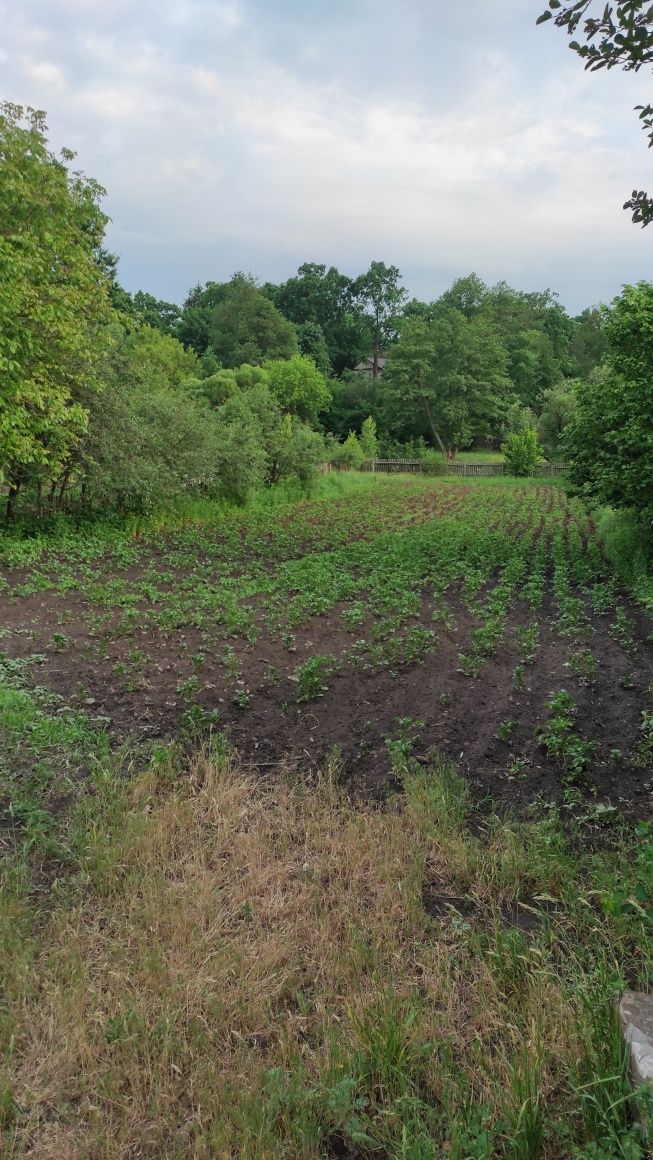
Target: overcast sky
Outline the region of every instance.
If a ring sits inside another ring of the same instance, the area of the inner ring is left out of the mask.
[[[653,226],[642,232],[620,208],[632,189],[653,187],[653,165],[632,106],[651,100],[649,77],[618,72],[585,74],[561,30],[534,26],[544,0],[234,0],[0,0],[0,92],[5,99],[47,110],[52,144],[76,149],[80,168],[107,187],[108,245],[119,254],[121,283],[179,303],[196,281],[227,279],[237,268],[266,280],[284,280],[304,261],[325,262],[355,275],[376,258],[399,266],[410,294],[432,300],[458,276],[474,270],[489,283],[504,279],[521,289],[554,288],[571,311],[614,297],[622,283],[653,277]]]

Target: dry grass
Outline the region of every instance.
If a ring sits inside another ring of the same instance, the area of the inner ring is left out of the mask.
[[[502,918],[501,906],[540,892],[563,894],[567,872],[552,829],[496,827],[482,842],[465,828],[465,793],[445,767],[407,777],[406,794],[380,808],[354,806],[338,789],[335,763],[316,787],[288,780],[265,786],[229,761],[204,755],[182,780],[160,762],[130,786],[121,821],[88,828],[79,871],[58,888],[47,914],[6,960],[13,1007],[6,1072],[4,1155],[42,1160],[370,1155],[395,1157],[533,1155],[545,1107],[560,1128],[541,1143],[543,1156],[569,1156],[563,1136],[583,1133],[581,1109],[569,1079],[591,1052],[592,1031],[582,1016],[583,989],[567,949],[565,919],[528,937]],[[426,887],[444,896],[466,894],[479,908],[466,920],[455,913],[430,919],[422,903]],[[599,1000],[602,975],[599,950],[590,984]],[[21,921],[20,909],[5,913],[5,931]]]

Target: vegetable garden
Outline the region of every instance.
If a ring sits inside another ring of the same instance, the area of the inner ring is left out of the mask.
[[[195,743],[215,733],[225,734],[247,762],[264,770],[282,762],[315,768],[336,751],[345,781],[363,795],[385,793],[405,759],[425,760],[433,749],[455,760],[479,800],[486,796],[516,808],[552,802],[607,818],[613,810],[637,817],[648,810],[653,743],[650,696],[653,674],[649,622],[616,585],[585,507],[556,486],[530,482],[358,478],[355,489],[282,507],[223,512],[218,518],[158,532],[77,535],[71,542],[8,541],[1,602],[5,669],[42,688],[60,716],[81,710],[116,741],[129,735],[150,744],[171,736]]]

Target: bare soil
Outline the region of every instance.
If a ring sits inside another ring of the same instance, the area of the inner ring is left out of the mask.
[[[167,632],[135,627],[127,637],[116,632],[123,610],[112,610],[99,628],[96,609],[80,591],[0,598],[1,622],[7,630],[1,645],[8,658],[41,657],[26,668],[30,680],[57,695],[63,705],[79,708],[106,723],[115,738],[168,738],[178,734],[189,704],[182,689],[189,678],[197,677],[196,702],[207,714],[217,710],[220,724],[245,760],[266,771],[285,761],[316,769],[334,749],[341,753],[343,777],[354,791],[369,797],[383,796],[395,785],[386,741],[397,737],[402,719],[412,718],[417,739],[413,755],[425,762],[432,749],[455,760],[477,798],[522,813],[533,803],[562,802],[563,788],[560,766],[545,753],[537,734],[548,718],[546,700],[555,689],[567,688],[578,704],[578,730],[584,740],[598,743],[590,783],[582,790],[587,801],[611,804],[628,817],[649,817],[653,771],[629,760],[639,742],[642,711],[650,707],[653,670],[650,621],[637,607],[628,606],[637,629],[634,647],[626,648],[609,630],[609,620],[587,611],[591,650],[598,664],[595,679],[585,684],[569,668],[570,645],[552,627],[548,598],[540,613],[540,644],[533,663],[525,666],[523,688],[517,690],[512,676],[520,654],[515,631],[533,617],[519,602],[513,608],[504,642],[475,679],[459,671],[459,654],[465,650],[476,622],[456,594],[446,594],[454,626],[448,629],[432,619],[432,596],[424,589],[422,623],[436,631],[436,645],[423,662],[376,669],[342,663],[328,679],[325,694],[305,703],[297,702],[296,667],[309,656],[329,653],[341,658],[357,639],[344,630],[339,608],[312,619],[296,630],[292,651],[264,629],[255,644],[235,641],[217,630],[208,641],[206,632],[190,627]],[[239,675],[230,678],[223,663],[224,648],[238,643]],[[501,740],[497,731],[502,722],[512,722],[509,740]],[[65,633],[64,647],[52,646],[55,633]],[[140,665],[129,660],[135,649],[144,656]],[[204,658],[199,669],[193,659],[199,652]],[[239,708],[234,693],[246,704]]]

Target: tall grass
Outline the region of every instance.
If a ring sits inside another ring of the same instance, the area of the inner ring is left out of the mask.
[[[68,849],[65,861],[16,832],[0,890],[0,968],[5,1003],[0,1014],[0,1116],[3,1156],[61,1160],[220,1156],[312,1158],[334,1155],[426,1157],[644,1156],[643,1144],[628,1101],[624,1058],[611,1021],[614,994],[650,960],[650,935],[636,914],[609,919],[599,899],[616,881],[627,888],[631,840],[626,834],[600,855],[575,850],[553,814],[541,825],[488,821],[480,835],[470,830],[471,800],[452,766],[435,758],[428,769],[404,769],[402,790],[381,808],[352,803],[339,788],[337,757],[309,785],[294,768],[264,784],[241,766],[218,736],[204,752],[186,761],[175,748],[159,749],[145,766],[130,754],[115,755],[110,767],[101,741],[89,784],[78,786],[59,842]],[[42,722],[31,744],[35,764],[71,742]],[[16,741],[30,737],[28,708],[9,705],[5,724]],[[77,747],[93,749],[93,738],[76,735]],[[429,906],[434,896],[452,905]],[[34,707],[31,725],[45,713]]]
[[[649,609],[653,609],[653,528],[649,520],[642,517],[637,517],[634,513],[603,508],[596,513],[596,524],[607,553],[622,581],[630,587],[638,597]]]
[[[229,519],[237,519],[249,512],[261,511],[274,513],[310,498],[327,500],[354,493],[361,493],[388,483],[375,475],[352,472],[319,475],[308,487],[295,480],[287,481],[252,492],[246,503],[239,505],[225,499],[174,498],[162,509],[136,514],[95,517],[63,514],[41,521],[19,520],[9,528],[0,529],[0,567],[31,566],[50,551],[84,550],[88,554],[101,554],[109,544],[173,532],[195,524],[216,525]]]

